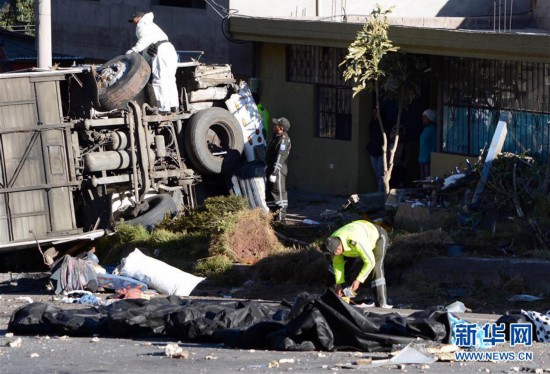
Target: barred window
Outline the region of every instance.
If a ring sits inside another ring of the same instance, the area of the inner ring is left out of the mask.
[[[349,88],[339,88],[328,86],[318,86],[317,94],[318,102],[318,112],[317,137],[324,138],[328,138],[342,140],[351,140],[351,105],[352,93]]]
[[[550,150],[550,64],[525,62],[459,58],[446,57],[444,61],[443,82],[443,151],[453,153],[476,156],[485,145],[491,142],[501,111],[510,111],[512,116],[503,150],[516,153],[528,153],[546,159]]]
[[[342,76],[343,68],[338,66],[343,60],[348,50],[340,48],[294,45],[290,45],[287,50],[287,80],[291,82],[315,84],[317,86],[316,93],[317,111],[318,115],[315,133],[317,137],[344,140],[351,140],[351,103],[352,95],[351,84],[345,82]]]
[[[291,82],[332,85],[336,86],[351,87],[349,83],[344,81],[342,73],[344,68],[338,66],[344,59],[347,53],[346,49],[340,48],[294,45],[288,46],[288,59],[287,63],[288,67],[287,71],[288,73],[287,80]]]

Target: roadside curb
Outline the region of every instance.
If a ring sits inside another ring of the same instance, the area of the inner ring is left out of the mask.
[[[415,272],[422,272],[428,277],[446,283],[463,283],[472,284],[479,282],[486,286],[500,287],[504,283],[513,278],[521,278],[530,293],[550,293],[550,260],[512,258],[512,259],[460,257],[432,257],[422,259],[412,267],[405,270],[401,275],[399,280],[402,284]]]

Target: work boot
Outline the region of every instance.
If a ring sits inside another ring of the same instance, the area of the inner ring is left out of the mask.
[[[287,223],[286,222],[286,207],[283,207],[279,209],[278,214],[278,221],[283,224]]]

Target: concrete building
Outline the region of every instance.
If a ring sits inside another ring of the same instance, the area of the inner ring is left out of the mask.
[[[35,37],[24,34],[20,32],[16,32],[0,29],[0,72],[7,72],[16,70],[32,68],[37,66],[37,54]],[[84,62],[84,58],[77,56],[68,56],[57,54],[52,55],[54,65],[65,67],[70,66],[73,64],[79,64]]]
[[[52,10],[52,48],[55,53],[84,56],[93,59],[106,61],[126,51],[136,43],[135,26],[127,21],[135,11],[153,12],[155,16],[154,20],[166,33],[177,50],[196,50],[206,52],[200,61],[212,63],[231,63],[237,76],[246,76],[251,74],[251,61],[253,42],[231,41],[227,32],[227,15],[223,10],[229,8],[228,0],[216,1],[213,6],[207,6],[205,0],[51,0]]]
[[[287,116],[291,122],[292,150],[288,186],[313,192],[354,193],[372,192],[376,189],[366,147],[373,97],[367,92],[352,99],[350,83],[343,81],[338,65],[376,3],[362,0],[255,0],[206,0],[52,0],[53,52],[107,59],[122,53],[135,42],[134,28],[126,20],[134,10],[154,11],[157,23],[167,32],[178,50],[205,50],[205,62],[231,63],[237,76],[248,80],[261,94],[261,100],[272,116]],[[514,151],[530,151],[547,158],[550,141],[550,33],[550,0],[416,0],[411,2],[379,0],[383,9],[394,7],[390,17],[390,39],[404,52],[426,57],[434,74],[430,82],[404,116],[407,142],[406,179],[409,183],[419,177],[417,158],[420,115],[428,106],[437,109],[439,129],[438,152],[432,156],[432,175],[445,175],[468,158],[476,158],[483,144],[490,141],[500,110],[510,110],[514,117],[505,148]],[[385,103],[388,116],[393,114],[391,103]]]
[[[407,143],[406,178],[408,182],[419,178],[418,155],[418,139],[422,111],[429,107],[437,109],[439,129],[438,152],[432,155],[432,175],[449,175],[457,165],[466,166],[466,158],[475,161],[481,148],[490,141],[501,110],[512,111],[513,119],[504,148],[514,152],[530,151],[544,159],[548,157],[550,138],[550,37],[548,27],[550,1],[418,0],[411,2],[379,1],[383,9],[394,7],[390,17],[389,37],[403,52],[421,55],[429,59],[433,74],[430,83],[404,116]],[[286,115],[292,123],[293,150],[290,162],[289,185],[303,190],[342,193],[375,191],[375,180],[365,147],[368,140],[368,126],[373,100],[368,92],[352,99],[349,83],[342,81],[338,65],[374,6],[374,2],[356,1],[299,1],[279,1],[265,12],[266,1],[249,2],[231,1],[232,8],[240,9],[238,14],[230,18],[230,32],[234,38],[257,42],[257,75],[263,103],[274,116]]]

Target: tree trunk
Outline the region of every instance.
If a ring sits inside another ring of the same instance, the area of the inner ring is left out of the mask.
[[[389,150],[387,147],[387,138],[385,132],[383,132],[384,144],[383,153],[384,163],[384,172],[383,176],[384,186],[386,196],[389,195],[390,189],[390,184],[391,176],[394,164],[394,158],[397,148],[399,141],[399,130],[403,105],[401,99],[398,106],[398,113],[396,122],[395,127],[396,125],[397,131],[394,140],[393,146]]]
[[[383,120],[380,111],[380,101],[379,84],[378,80],[375,80],[375,90],[376,108],[378,119],[379,124],[382,135],[382,145],[383,167],[383,173],[382,177],[384,185],[384,190],[386,197],[389,193],[389,182],[390,178],[388,172],[388,158],[386,157],[388,149],[388,142],[387,135],[385,132]]]

